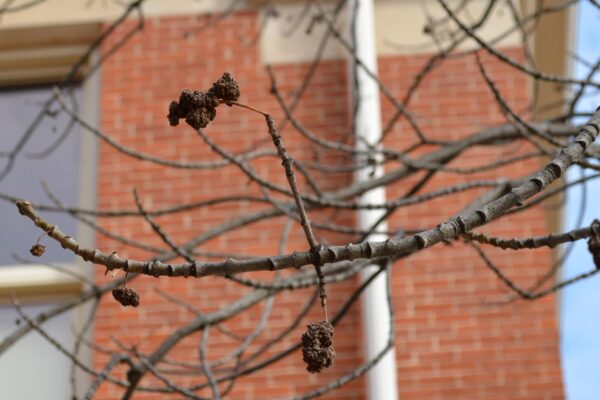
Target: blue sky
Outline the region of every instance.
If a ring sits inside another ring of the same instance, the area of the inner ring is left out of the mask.
[[[596,276],[567,288],[562,293],[561,347],[567,397],[570,400],[600,400],[600,277]],[[597,28],[600,21],[600,12],[587,1],[582,1],[579,12],[578,35],[578,53],[588,61],[595,62],[600,55],[600,35]],[[567,263],[564,273],[565,278],[571,277],[594,267],[585,241],[579,241]],[[583,225],[590,224],[594,218],[600,219],[600,181],[588,184],[586,198],[587,204]],[[576,188],[568,193],[566,216],[566,229],[572,229],[575,225],[580,207],[583,192],[581,188]],[[600,106],[600,96],[596,95],[585,99],[580,109],[588,111]],[[580,178],[581,171],[571,167],[568,177],[572,179]],[[577,76],[583,77],[589,70],[579,64],[576,69]],[[600,74],[596,74],[596,80],[600,79]]]

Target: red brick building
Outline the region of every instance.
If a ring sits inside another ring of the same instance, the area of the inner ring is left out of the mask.
[[[147,210],[157,210],[185,203],[206,201],[219,196],[261,196],[260,190],[233,164],[217,169],[174,168],[140,160],[123,153],[118,146],[165,159],[188,163],[218,161],[218,156],[187,126],[170,127],[166,118],[169,104],[185,88],[205,90],[227,70],[240,83],[242,102],[272,114],[278,123],[285,117],[273,94],[266,66],[270,65],[285,101],[289,102],[310,68],[324,25],[318,25],[310,35],[304,34],[310,19],[300,20],[301,28],[289,35],[289,43],[281,33],[303,9],[298,5],[277,5],[277,19],[258,5],[247,4],[220,18],[210,2],[189,2],[172,11],[150,2],[143,29],[103,62],[99,73],[84,83],[83,102],[100,130],[112,138],[113,143],[94,137],[98,152],[94,171],[95,203],[99,210],[136,209],[131,189],[136,188]],[[534,302],[515,301],[500,305],[511,295],[468,246],[455,242],[448,246],[441,245],[395,262],[391,276],[395,319],[395,349],[397,382],[400,399],[563,399],[556,297],[550,296]],[[252,290],[222,278],[182,279],[141,277],[129,283],[142,297],[139,308],[124,308],[105,295],[99,305],[90,338],[101,348],[90,351],[91,364],[100,371],[111,357],[100,350],[113,350],[121,346],[134,346],[137,352],[150,353],[172,333],[195,317],[191,311],[165,299],[163,292],[196,307],[202,314],[217,311]],[[476,64],[474,55],[447,59],[424,80],[409,105],[425,132],[436,140],[450,140],[505,121]],[[279,238],[288,218],[280,216],[241,226],[223,235],[212,234],[215,227],[240,220],[266,208],[263,202],[243,200],[225,202],[155,219],[177,244],[202,234],[198,257],[218,261],[220,252],[256,257],[280,252]],[[335,327],[336,365],[319,375],[307,374],[299,350],[259,371],[239,377],[228,398],[277,398],[300,395],[352,371],[364,361],[361,307],[358,301]],[[422,40],[425,20],[416,1],[375,1],[379,78],[400,99],[435,49],[411,49]],[[346,53],[334,44],[328,46],[294,112],[295,119],[327,140],[344,141],[351,127],[349,67]],[[246,110],[221,106],[205,133],[229,152],[238,153],[254,149],[271,149],[263,117]],[[430,228],[461,211],[465,204],[484,191],[467,191],[396,211],[389,220],[389,230]],[[276,296],[266,327],[247,349],[250,354],[287,328],[312,296],[313,289],[283,291]],[[518,111],[527,107],[532,97],[532,83],[525,75],[487,55],[481,55],[486,68],[511,106]],[[552,259],[550,251],[514,253],[489,250],[490,256],[499,258],[506,273],[525,288],[535,283]],[[541,207],[503,219],[483,229],[505,237],[543,235],[554,221]],[[49,32],[67,31],[63,42],[89,41],[84,33],[92,26],[108,26],[112,8],[76,12],[70,21],[56,19]],[[167,248],[142,218],[99,218],[95,221],[104,229],[153,248]],[[441,172],[428,185],[428,191],[465,180],[523,176],[539,168],[538,160],[525,160],[503,169],[464,176]],[[308,141],[287,121],[280,130],[289,153],[298,160],[325,164],[339,161],[339,152],[312,153]],[[527,149],[502,146],[481,146],[470,149],[448,165],[464,168]],[[98,233],[93,241],[89,232],[80,237],[106,252],[117,251],[120,256],[146,260],[156,254]],[[258,324],[265,307],[264,301],[222,324],[236,335],[249,335]],[[307,323],[322,318],[317,299],[308,314],[288,336],[257,359],[262,360],[297,342]],[[285,186],[285,176],[277,157],[263,156],[250,161],[259,176]],[[185,338],[167,354],[169,359],[197,363],[201,331]],[[334,314],[361,283],[357,277],[329,286],[329,311]],[[207,360],[216,360],[232,351],[239,343],[213,327],[210,333]],[[320,188],[333,193],[351,183],[352,174],[311,171]],[[355,211],[308,210],[312,220],[354,227]],[[416,142],[406,121],[399,122],[387,136],[384,144],[394,149],[407,148]],[[324,396],[333,399],[367,398],[364,376]],[[139,22],[133,16],[104,41],[100,55],[119,43]],[[490,39],[511,23],[502,5],[483,33]],[[306,250],[306,242],[300,226],[294,222],[283,251]],[[497,46],[505,54],[522,62],[525,58],[520,42],[513,34]],[[314,228],[319,239],[328,244],[345,244],[357,237]],[[422,175],[387,186],[387,199],[400,198]],[[105,381],[95,399],[121,398],[124,388]],[[190,385],[203,381],[201,373],[173,377],[174,382]],[[382,121],[389,121],[396,111],[392,104],[382,95]],[[543,45],[537,51],[540,63],[561,69],[565,60],[545,60]],[[180,394],[139,393],[134,399],[181,398]],[[101,284],[116,279],[98,267],[93,278]],[[26,28],[15,23],[13,30],[42,29],[43,18]],[[262,272],[243,276],[271,281],[272,273]],[[141,383],[148,388],[161,382],[149,374]],[[125,365],[112,371],[114,376],[125,380]],[[566,36],[567,26],[552,35]],[[482,10],[482,2],[475,2],[474,12]],[[389,36],[401,28],[408,34]],[[300,189],[307,189],[307,181],[300,179]],[[210,397],[209,387],[197,393]]]

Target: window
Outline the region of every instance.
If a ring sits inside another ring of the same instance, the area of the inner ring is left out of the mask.
[[[51,86],[30,88],[0,90],[0,117],[3,127],[2,140],[0,144],[0,176],[6,171],[0,183],[0,193],[29,200],[33,202],[51,203],[43,188],[42,183],[67,205],[78,205],[80,188],[81,138],[76,126],[70,126],[67,118],[51,109],[44,113],[41,121],[20,151],[9,171],[9,155],[23,138],[25,132],[52,93]],[[5,337],[15,330],[18,315],[11,303],[12,295],[25,305],[22,310],[32,317],[50,306],[55,299],[74,295],[82,289],[81,282],[61,272],[42,264],[34,264],[37,260],[29,254],[29,250],[41,233],[31,222],[20,216],[12,202],[2,201],[0,205],[0,219],[4,228],[0,230],[0,337]],[[35,331],[13,345],[0,360],[0,385],[6,398],[49,398],[63,399],[68,397],[70,361]],[[50,335],[68,348],[71,348],[73,316],[73,311],[51,320],[43,326]],[[41,260],[68,268],[74,268],[75,257],[58,246],[51,244]],[[62,213],[57,213],[51,217],[55,223],[67,232],[76,232],[76,220]],[[73,101],[79,102],[81,96],[79,88],[74,92]],[[34,379],[36,385],[26,384]],[[48,242],[42,238],[41,243]]]
[[[68,118],[54,106],[44,114],[41,122],[18,154],[10,171],[0,182],[0,194],[27,199],[35,203],[53,204],[42,187],[43,182],[65,205],[94,208],[95,192],[96,144],[91,135],[83,134],[76,124],[67,132]],[[85,288],[80,281],[43,264],[48,263],[77,270],[85,275],[94,273],[90,268],[82,268],[81,262],[47,237],[41,237],[41,243],[46,245],[46,252],[40,260],[30,255],[29,250],[42,233],[27,219],[20,216],[14,204],[3,198],[0,202],[0,320],[0,341],[15,330],[18,315],[11,303],[11,296],[16,296],[26,314],[33,317],[62,300],[78,294]],[[53,85],[42,83],[55,81],[88,48],[77,41],[76,45],[69,42],[83,39],[73,32],[67,36],[65,27],[60,27],[45,35],[16,35],[0,30],[0,61],[7,52],[11,54],[11,63],[0,62],[0,175],[9,160],[7,156],[23,136],[29,125],[52,94]],[[0,357],[0,383],[2,398],[62,400],[71,396],[70,376],[71,361],[34,330],[19,341]],[[87,305],[54,318],[43,324],[44,330],[70,351],[74,342],[74,331],[78,331],[85,321]],[[90,77],[81,88],[75,89],[73,98],[84,118],[93,123],[97,114],[97,77]],[[88,245],[93,246],[94,232],[63,212],[41,212],[62,229]],[[86,391],[88,383],[81,380],[85,373],[77,373],[78,391]],[[31,38],[32,43],[22,43],[15,49],[13,43],[15,39]],[[89,351],[83,350],[79,358],[89,365]],[[16,68],[18,53],[23,55],[23,68]],[[57,42],[63,35],[68,44],[64,46]],[[85,29],[88,38],[98,29]],[[71,58],[63,57],[67,47]],[[40,61],[36,58],[38,53],[44,60]],[[16,88],[15,83],[25,84]]]
[[[34,88],[0,90],[0,116],[4,131],[0,145],[0,176],[5,175],[0,181],[0,194],[26,199],[33,202],[52,203],[43,189],[43,184],[62,201],[69,205],[79,205],[79,178],[81,159],[81,136],[75,126],[70,126],[66,117],[51,110],[43,115],[41,121],[22,147],[9,170],[10,154],[21,140],[29,126],[53,92],[50,86]],[[13,202],[4,200],[0,204],[0,220],[5,228],[0,230],[0,303],[9,303],[13,294],[22,299],[56,297],[79,291],[82,284],[65,274],[41,265],[17,265],[37,261],[27,251],[43,233],[17,213]],[[46,263],[58,263],[62,265],[72,265],[75,259],[73,255],[56,246],[48,246],[42,260]],[[73,218],[62,213],[55,213],[51,219],[66,232],[76,232],[77,224]],[[72,101],[79,101],[81,90],[76,90]],[[41,237],[41,243],[49,241]]]
[[[50,109],[44,116],[17,156],[10,171],[0,182],[0,189],[2,193],[40,203],[51,203],[44,191],[43,183],[67,205],[78,205],[79,188],[80,138],[75,125],[69,124],[65,114],[54,114],[55,110]],[[50,86],[36,88],[4,90],[0,92],[0,116],[4,132],[0,150],[4,157],[0,157],[0,177],[9,163],[8,155],[23,138],[25,132],[52,93]],[[19,215],[14,204],[5,201],[0,204],[0,215],[4,225],[11,228],[0,230],[0,266],[15,264],[14,253],[23,256],[23,250],[27,243],[33,244],[40,233],[39,229]],[[47,262],[73,262],[73,255],[55,246],[49,246],[43,258]],[[76,232],[76,223],[74,219],[58,212],[51,219],[66,232]],[[73,99],[79,103],[79,89]]]

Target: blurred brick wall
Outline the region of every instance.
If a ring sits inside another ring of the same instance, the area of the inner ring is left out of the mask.
[[[559,357],[555,299],[550,297],[534,302],[517,301],[498,306],[511,295],[469,248],[457,242],[439,246],[396,263],[393,274],[399,390],[402,399],[554,399],[563,397]],[[282,114],[275,99],[271,96],[268,75],[260,61],[258,45],[247,45],[258,34],[258,16],[252,12],[239,12],[204,30],[204,17],[173,17],[147,20],[145,28],[102,66],[101,128],[122,145],[164,158],[191,162],[218,160],[186,124],[170,128],[166,116],[169,102],[184,88],[205,90],[225,71],[230,71],[242,87],[241,101],[271,113],[280,121]],[[118,344],[111,336],[143,353],[153,351],[175,329],[194,319],[194,313],[165,300],[155,288],[188,302],[203,313],[215,311],[251,290],[221,278],[180,279],[140,277],[129,284],[142,295],[139,309],[123,308],[107,296],[100,305],[95,326],[94,340],[106,349],[115,349]],[[131,190],[136,187],[146,207],[151,210],[223,195],[262,195],[234,165],[215,170],[194,170],[163,167],[131,158],[101,142],[98,187],[100,209],[135,209]],[[442,68],[427,78],[411,104],[423,129],[436,140],[454,139],[503,119],[479,73],[472,57],[446,61]],[[307,374],[299,351],[254,374],[238,378],[229,398],[271,398],[303,393],[351,371],[362,362],[360,307],[357,303],[335,329],[336,365],[321,375]],[[294,115],[308,128],[333,140],[344,140],[349,124],[346,62],[341,61],[322,62]],[[155,219],[179,245],[219,224],[262,210],[269,205],[248,201],[235,201]],[[221,106],[206,133],[230,152],[240,152],[256,147],[268,147],[270,140],[262,117],[245,110]],[[198,250],[253,255],[276,255],[286,219],[279,216],[205,241]],[[484,190],[472,190],[418,206],[399,209],[390,221],[390,228],[425,229],[461,210],[461,205]],[[278,294],[266,327],[246,352],[250,354],[286,328],[311,296],[312,291],[301,290]],[[550,252],[510,253],[488,252],[523,288],[533,283],[551,262]],[[427,56],[380,58],[380,76],[396,96],[402,96]],[[488,70],[512,106],[519,110],[527,105],[528,81],[507,67],[484,57]],[[502,220],[484,229],[505,237],[545,233],[543,210],[537,209]],[[138,218],[99,218],[100,226],[136,241],[166,248],[147,225]],[[422,192],[471,179],[508,175],[518,177],[536,169],[537,163],[524,161],[511,168],[467,176],[440,172]],[[339,154],[312,154],[305,140],[289,124],[281,131],[290,154],[298,159],[332,162]],[[472,149],[449,165],[464,167],[528,150],[512,146]],[[278,65],[273,69],[288,100],[310,66],[306,64]],[[261,304],[222,324],[236,334],[247,335],[254,329],[264,308]],[[285,177],[278,158],[266,157],[250,162],[262,176],[286,187]],[[153,254],[98,234],[98,248],[145,260]],[[212,328],[207,357],[213,361],[233,350],[238,342]],[[298,341],[306,323],[321,319],[321,312],[316,301],[309,315],[279,344],[258,359],[263,359]],[[167,357],[195,363],[201,332],[181,342]],[[358,285],[356,279],[330,287],[330,313],[334,313]],[[414,134],[403,121],[388,135],[387,144],[400,150],[415,142]],[[311,219],[353,226],[352,212],[311,211]],[[325,398],[365,398],[364,382],[361,378]],[[347,174],[314,174],[323,189],[341,188],[351,179]],[[284,252],[307,249],[299,226],[295,223]],[[105,382],[98,399],[119,398],[124,388]],[[321,240],[338,244],[355,237],[316,230]],[[395,199],[408,190],[406,182],[391,186],[387,197]],[[173,381],[190,385],[202,381],[199,376],[174,376]],[[135,399],[180,398],[178,394],[168,395],[141,393]],[[110,357],[97,351],[93,362],[100,370]],[[383,98],[384,122],[394,114],[394,108]],[[274,277],[269,272],[246,275],[267,281]],[[141,386],[155,386],[158,382],[148,374]],[[112,279],[101,271],[96,275],[99,283]],[[520,57],[519,50],[507,50],[512,57]],[[125,368],[117,369],[124,381]],[[210,396],[209,389],[197,393]],[[387,169],[402,167],[391,163]],[[422,173],[409,180],[415,183]]]

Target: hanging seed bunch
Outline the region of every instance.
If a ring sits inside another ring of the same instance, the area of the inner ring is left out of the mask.
[[[140,297],[138,293],[134,289],[123,287],[119,288],[112,289],[112,294],[115,300],[117,300],[121,305],[126,306],[138,307],[140,303]]]
[[[593,234],[588,241],[588,249],[592,256],[596,269],[600,269],[600,221],[596,220],[592,224],[592,228]]]
[[[216,116],[216,109],[222,101],[226,103],[236,101],[240,95],[240,91],[239,86],[233,77],[226,71],[221,78],[215,82],[207,92],[186,89],[181,92],[179,101],[171,101],[169,108],[168,119],[171,126],[177,126],[180,119],[185,119],[186,123],[195,129],[205,128]]]
[[[307,365],[307,371],[311,373],[318,373],[332,365],[336,355],[333,345],[332,337],[334,331],[333,327],[329,321],[321,321],[307,325],[307,330],[302,336],[302,346],[303,360]]]
[[[45,246],[38,243],[37,243],[30,248],[30,254],[36,257],[40,257],[44,254],[46,249]]]

